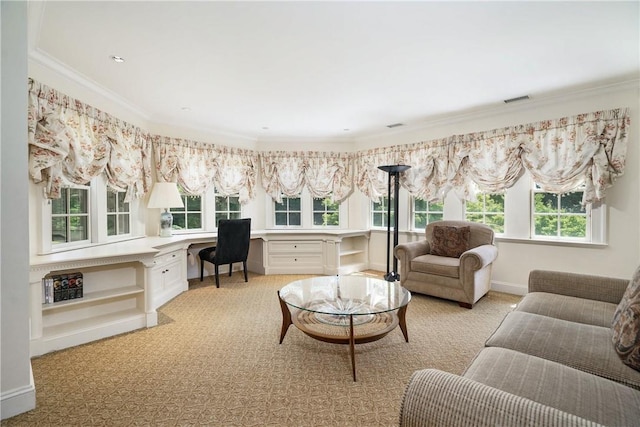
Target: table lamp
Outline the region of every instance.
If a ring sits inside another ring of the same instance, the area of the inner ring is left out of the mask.
[[[149,208],[159,208],[164,209],[160,216],[160,237],[172,237],[172,229],[173,217],[168,208],[184,207],[184,205],[176,184],[171,182],[158,182],[154,184],[147,206]]]

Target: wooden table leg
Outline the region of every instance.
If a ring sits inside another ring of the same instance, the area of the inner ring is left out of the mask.
[[[349,341],[351,357],[352,367],[353,378],[354,382],[356,381],[356,377],[355,354],[355,346],[354,331],[353,318],[353,314],[349,314],[350,322],[350,341]]]
[[[278,290],[278,297],[280,304],[281,309],[283,318],[282,323],[280,339],[279,343],[281,344],[287,332],[289,327],[292,323],[291,317],[291,313],[286,303],[281,299]]]
[[[406,342],[409,342],[408,335],[408,333],[406,325],[406,315],[407,305],[405,305],[398,310],[398,313],[399,325],[403,334],[405,338]]]

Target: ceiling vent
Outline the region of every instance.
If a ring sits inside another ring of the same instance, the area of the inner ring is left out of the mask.
[[[386,126],[391,129],[392,128],[400,127],[404,125],[403,123],[393,123],[395,124],[390,124]]]
[[[530,99],[531,98],[527,95],[522,96],[509,99],[504,100],[505,105],[506,104],[521,101]]]

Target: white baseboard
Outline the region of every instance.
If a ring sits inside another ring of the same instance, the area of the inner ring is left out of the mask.
[[[498,292],[502,292],[522,296],[526,295],[528,290],[527,285],[517,284],[513,283],[496,281],[491,281],[491,290]]]
[[[26,386],[8,392],[4,392],[0,398],[0,419],[4,420],[36,408],[36,393],[33,372],[30,367],[30,384]]]

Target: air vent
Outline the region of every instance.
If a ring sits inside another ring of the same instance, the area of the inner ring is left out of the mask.
[[[530,99],[528,95],[524,95],[524,96],[517,97],[509,99],[504,100],[504,104],[505,102],[506,104],[516,102]]]
[[[405,125],[402,123],[393,123],[395,124],[390,124],[386,126],[389,128],[394,128],[399,127]]]

